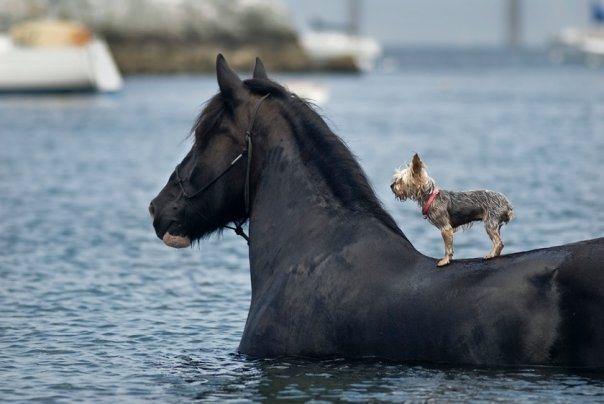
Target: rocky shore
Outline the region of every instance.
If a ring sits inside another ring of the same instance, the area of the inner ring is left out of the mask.
[[[37,0],[0,0],[0,32],[8,31],[11,25],[25,20],[48,17],[82,22],[97,35],[107,40],[122,74],[143,73],[208,72],[214,70],[216,54],[220,52],[224,54],[235,69],[248,70],[253,66],[256,56],[261,57],[269,69],[275,71],[305,71],[313,68],[311,60],[300,44],[299,38],[284,8],[275,0]]]

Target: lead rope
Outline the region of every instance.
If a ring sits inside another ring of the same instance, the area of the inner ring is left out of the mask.
[[[247,144],[246,149],[242,154],[247,156],[246,169],[246,175],[244,189],[245,216],[247,217],[250,212],[250,185],[251,167],[253,147],[252,144],[252,134],[253,128],[257,114],[262,104],[270,95],[270,93],[263,96],[258,103],[253,113],[249,128],[246,132],[246,142]],[[235,227],[227,226],[224,227],[234,230],[236,234],[244,238],[249,246],[249,238],[244,231],[242,226],[248,218],[242,220],[239,222],[234,222]]]

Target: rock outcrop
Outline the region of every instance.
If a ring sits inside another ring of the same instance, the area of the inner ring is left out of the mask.
[[[284,9],[276,0],[39,0],[0,0],[0,31],[6,31],[15,23],[34,18],[48,17],[78,21],[83,23],[108,42],[117,63],[123,73],[149,73],[213,71],[216,53],[223,52],[234,68],[248,70],[254,65],[255,56],[260,56],[270,70],[295,71],[308,69],[312,63],[301,46],[297,34]]]

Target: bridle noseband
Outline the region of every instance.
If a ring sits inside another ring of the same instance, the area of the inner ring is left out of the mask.
[[[236,234],[241,236],[246,240],[249,246],[249,238],[243,230],[242,226],[247,219],[250,209],[250,198],[249,194],[252,153],[252,137],[254,124],[259,110],[262,104],[270,95],[270,93],[263,96],[257,104],[253,112],[248,129],[245,133],[246,141],[246,145],[242,151],[232,160],[226,168],[205,185],[192,193],[185,192],[183,181],[179,174],[180,163],[174,169],[175,183],[179,185],[182,194],[185,199],[192,199],[200,195],[212,186],[244,157],[247,157],[244,193],[245,214],[246,218],[239,222],[234,221],[235,227],[224,225],[223,227],[234,230]]]

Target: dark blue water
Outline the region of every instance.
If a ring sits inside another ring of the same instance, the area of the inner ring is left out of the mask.
[[[205,399],[211,401],[260,401],[278,399],[302,401],[450,401],[595,402],[604,400],[604,373],[537,368],[505,369],[414,366],[377,362],[277,360],[249,360],[235,352],[246,318],[250,295],[247,250],[244,241],[229,232],[186,250],[167,249],[155,236],[146,208],[190,146],[188,132],[201,105],[218,89],[213,75],[206,76],[128,77],[124,93],[112,96],[86,96],[2,97],[0,105],[0,401],[177,402]],[[285,80],[305,78],[322,82],[331,88],[331,98],[321,111],[337,134],[343,137],[360,160],[382,201],[420,251],[436,258],[443,252],[439,231],[423,220],[416,204],[395,202],[388,187],[393,170],[419,151],[433,177],[446,189],[490,188],[505,193],[515,206],[515,219],[502,230],[507,253],[604,236],[604,73],[579,66],[550,66],[521,55],[512,63],[500,63],[506,56],[495,53],[480,59],[464,59],[463,63],[404,63],[402,68],[359,75],[276,76]],[[483,256],[491,246],[481,225],[455,236],[456,258]]]

